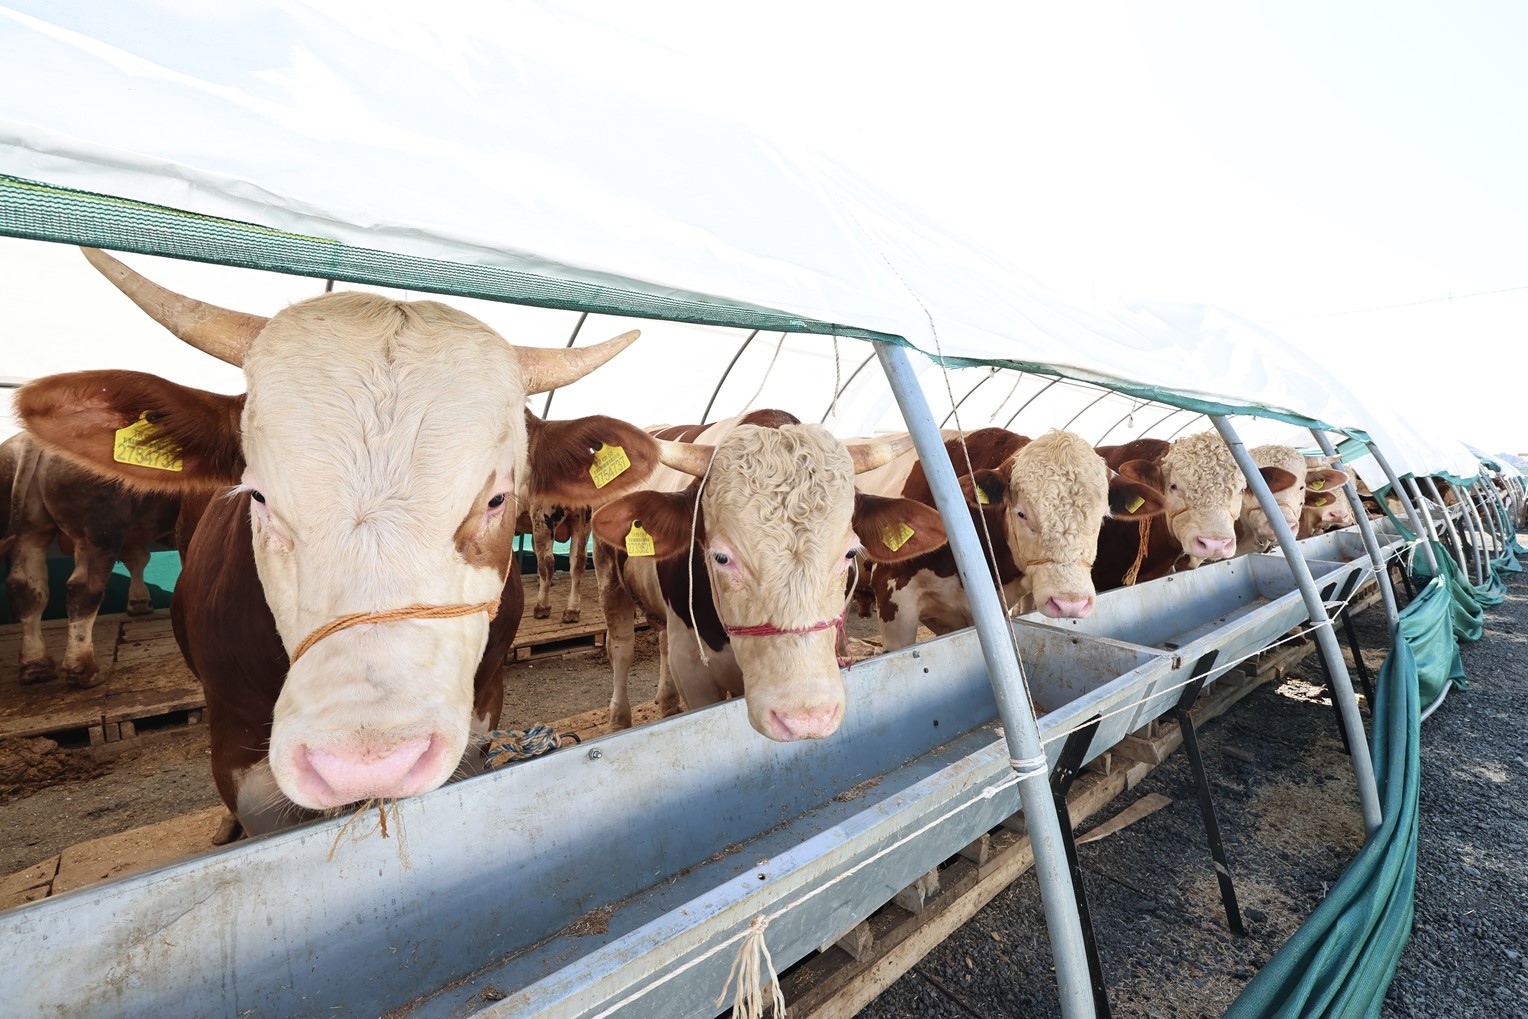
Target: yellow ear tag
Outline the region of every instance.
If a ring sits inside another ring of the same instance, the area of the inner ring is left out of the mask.
[[[1126,504],[1126,511],[1130,513],[1134,513],[1142,507],[1145,501],[1143,497],[1139,496],[1135,496],[1130,502]]]
[[[1312,490],[1316,491],[1320,491],[1324,489],[1324,485],[1325,483],[1324,478],[1319,478],[1310,483],[1308,487]]]
[[[629,459],[622,446],[602,445],[593,454],[593,462],[589,472],[596,488],[603,488],[631,466]],[[652,555],[650,551],[642,554]]]
[[[174,442],[160,435],[160,429],[148,420],[149,411],[141,412],[139,419],[130,425],[115,431],[113,459],[118,462],[159,470],[178,472],[183,470],[182,451]]]
[[[985,490],[978,485],[975,489],[976,500],[979,505],[990,505],[990,500]]]
[[[634,557],[651,557],[655,555],[655,547],[653,537],[642,528],[639,521],[634,521],[625,539],[625,546],[628,555]]]
[[[896,551],[910,539],[915,533],[913,529],[904,522],[893,525],[886,525],[881,534],[881,539],[884,545],[891,551]]]

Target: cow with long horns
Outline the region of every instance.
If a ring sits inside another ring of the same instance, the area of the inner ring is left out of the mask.
[[[214,774],[221,797],[249,833],[267,832],[315,811],[432,790],[477,758],[468,743],[495,727],[502,706],[503,660],[521,616],[523,592],[512,554],[516,504],[532,493],[568,505],[593,505],[640,483],[656,463],[656,442],[634,426],[603,417],[527,425],[526,396],[572,383],[628,346],[636,332],[582,350],[515,348],[479,320],[435,301],[402,302],[367,293],[330,293],[294,304],[268,319],[221,309],[169,292],[100,251],[86,250],[91,263],[149,315],[187,343],[244,369],[247,394],[224,397],[132,371],[93,371],[46,377],[23,386],[15,401],[22,421],[41,441],[91,469],[135,488],[187,493],[178,532],[184,566],[171,609],[177,640],[206,692]]]
[[[655,435],[692,440],[683,459],[665,454],[664,463],[676,471],[657,472],[647,488],[613,501],[595,512],[596,560],[614,678],[610,723],[617,729],[631,724],[626,678],[630,667],[634,605],[660,628],[660,710],[694,709],[729,697],[744,696],[751,726],[770,739],[785,741],[830,736],[840,725],[846,704],[839,651],[852,568],[861,549],[874,561],[896,561],[943,546],[946,533],[935,509],[911,500],[857,493],[854,478],[910,449],[910,441],[844,444],[819,426],[802,424],[786,412],[761,411],[710,426],[655,431]]]

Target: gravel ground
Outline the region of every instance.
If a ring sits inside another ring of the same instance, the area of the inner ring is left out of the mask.
[[[1117,833],[1079,849],[1112,1010],[1116,1017],[1217,1017],[1322,899],[1361,845],[1362,829],[1352,772],[1338,735],[1319,660],[1312,654],[1280,682],[1266,684],[1201,730],[1201,745],[1248,935],[1236,938],[1227,931],[1185,754],[1177,751],[1140,784],[1083,826],[1083,831],[1150,793],[1169,796],[1172,804]],[[1422,726],[1423,781],[1415,925],[1382,1011],[1384,1019],[1528,1018],[1528,749],[1520,704],[1528,679],[1528,574],[1509,579],[1509,599],[1488,611],[1483,639],[1462,649],[1470,690],[1455,692]],[[1054,978],[1036,881],[1027,873],[859,1013],[865,1019],[1059,1016]],[[1387,642],[1382,609],[1377,606],[1355,617],[1366,663],[1377,669]]]

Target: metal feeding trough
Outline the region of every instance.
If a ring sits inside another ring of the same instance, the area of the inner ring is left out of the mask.
[[[737,700],[534,759],[399,803],[389,838],[341,836],[343,818],[311,825],[0,913],[0,943],[17,975],[7,1008],[29,1016],[283,1014],[435,1016],[711,1016],[751,921],[767,916],[766,943],[779,969],[834,941],[905,887],[1021,808],[976,632],[966,630],[847,669],[848,705],[844,728],[828,740],[780,745],[756,734]],[[1086,621],[1025,617],[1013,623],[1052,766],[1070,734],[1096,722],[1081,759],[1092,759],[1178,702],[1185,683],[1214,677],[1307,618],[1289,566],[1280,555],[1254,555],[1103,595]],[[1367,563],[1313,560],[1310,568],[1324,591]],[[1213,671],[1193,670],[1212,651]]]
[[[857,664],[845,673],[849,694],[846,725],[831,739],[797,744],[772,743],[750,729],[742,703],[734,701],[534,759],[400,803],[389,837],[342,837],[342,818],[243,843],[119,881],[32,903],[0,915],[0,941],[19,980],[7,996],[9,1010],[28,1015],[186,1015],[285,1014],[436,1016],[597,1016],[620,1004],[622,1016],[712,1016],[742,936],[755,916],[770,916],[765,942],[780,969],[839,937],[903,888],[1020,809],[1012,770],[974,630]],[[1016,630],[1038,697],[1055,708],[1042,719],[1042,734],[1071,725],[1070,703],[1146,697],[1170,678],[1178,657],[1170,652],[1021,624]]]

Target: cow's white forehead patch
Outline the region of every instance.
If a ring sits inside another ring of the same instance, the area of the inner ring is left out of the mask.
[[[1108,469],[1103,459],[1081,435],[1061,430],[1053,430],[1022,447],[1012,458],[1009,475],[1009,487],[1014,499],[1024,505],[1033,522],[1050,541],[1097,543],[1096,529],[1107,511],[1108,499]],[[1077,554],[1092,558],[1085,550]]]

